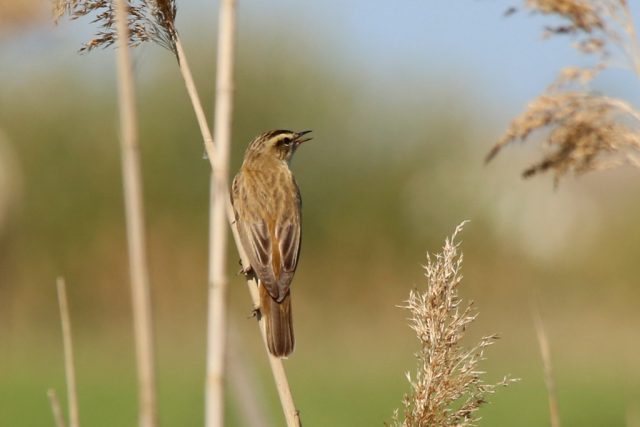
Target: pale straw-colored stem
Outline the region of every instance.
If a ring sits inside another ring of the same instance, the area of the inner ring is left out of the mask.
[[[558,406],[555,382],[553,374],[549,341],[540,315],[536,307],[533,314],[537,338],[541,354],[544,370],[545,383],[547,388],[549,405],[550,419],[550,427],[560,427],[559,407]]]
[[[140,427],[156,427],[157,421],[154,343],[151,305],[144,224],[143,195],[140,165],[133,71],[128,43],[129,35],[126,0],[116,0],[116,7],[118,93],[120,118],[120,133],[124,195],[133,314],[138,379],[139,423]]]
[[[191,71],[182,45],[180,37],[176,34],[176,51],[179,64],[179,68],[185,83],[186,88],[201,132],[207,156],[211,163],[212,169],[216,169],[215,165],[216,157],[213,139],[201,101],[199,97]]]
[[[49,399],[54,421],[56,427],[66,427],[66,426],[62,412],[61,406],[56,393],[54,389],[49,389],[47,393]]]
[[[57,280],[57,290],[61,320],[66,381],[69,417],[69,427],[79,427],[79,418],[78,399],[76,383],[75,368],[72,339],[71,326],[65,282],[60,276]]]
[[[229,320],[228,353],[229,353],[227,370],[228,380],[234,401],[238,404],[242,404],[242,410],[238,414],[240,425],[248,427],[267,427],[271,424],[265,408],[266,402],[257,378],[255,370],[247,357],[252,355],[243,347],[235,322]]]
[[[629,5],[625,2],[622,6],[624,17],[624,22],[623,26],[629,38],[630,47],[627,50],[635,75],[640,78],[640,46],[638,40],[635,24]]]
[[[286,421],[288,427],[301,427],[301,422],[299,413],[295,406],[286,375],[281,359],[275,357],[269,353],[268,355],[271,368],[274,378],[284,414]],[[263,339],[265,346],[267,346],[266,335],[263,330]]]
[[[227,325],[227,278],[225,273],[227,229],[225,211],[220,212],[221,199],[224,193],[219,191],[217,179],[212,170],[210,181],[210,200],[209,261],[208,325],[207,330],[207,369],[205,399],[205,427],[224,427],[224,402]]]
[[[218,148],[206,123],[205,115],[184,50],[178,37],[176,44],[180,70],[195,112],[209,161],[213,171],[218,170],[217,162],[219,161]],[[300,425],[299,415],[295,405],[281,359],[275,358],[268,352],[263,322],[260,320],[260,328],[265,344],[265,348],[269,358],[277,389],[285,415],[288,427],[296,427]],[[233,209],[230,202],[228,185],[221,190],[222,198],[225,202],[226,217],[232,231],[235,243],[243,268],[248,268],[250,263],[239,238],[236,227]],[[222,385],[224,376],[210,375],[208,370],[206,385],[206,419],[211,415],[213,420],[214,407],[222,404],[221,391],[215,384]],[[248,278],[247,283],[254,306],[258,308],[260,304],[257,283],[254,279]],[[207,357],[207,367],[209,363],[210,353]],[[218,400],[218,404],[211,403],[213,400]],[[213,313],[210,305],[208,313]],[[210,328],[209,337],[213,335]],[[230,96],[233,87],[230,86]],[[210,349],[212,344],[207,344]],[[214,392],[217,387],[218,392]],[[212,363],[211,366],[217,366]]]
[[[228,169],[233,113],[233,68],[235,37],[235,14],[236,4],[235,0],[221,0],[219,10],[216,91],[215,95],[214,136],[216,143],[215,166],[212,170],[210,184],[209,280],[208,315],[207,381],[206,386],[206,427],[224,427],[225,364],[227,335],[227,277],[226,272],[227,230],[226,203],[228,199]]]

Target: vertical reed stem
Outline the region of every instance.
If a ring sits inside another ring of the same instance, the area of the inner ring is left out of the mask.
[[[227,316],[226,311],[227,278],[225,269],[227,245],[227,224],[226,209],[228,198],[228,169],[233,110],[233,70],[235,27],[235,14],[236,4],[235,0],[222,0],[220,4],[215,110],[214,125],[214,138],[216,142],[215,165],[211,175],[210,220],[209,284],[207,382],[206,389],[206,427],[224,427],[224,396]]]
[[[621,1],[621,7],[623,15],[621,25],[628,35],[629,43],[624,49],[629,57],[632,69],[636,76],[640,78],[640,49],[634,20],[628,3],[624,2],[623,4]]]
[[[199,95],[198,95],[194,80],[179,35],[176,35],[176,51],[178,59],[180,71],[184,80],[187,91],[200,129],[208,159],[209,159],[213,170],[217,169],[215,166],[216,159],[214,142]]]
[[[536,307],[534,314],[534,318],[535,328],[544,368],[544,374],[548,395],[550,418],[550,427],[561,427],[560,421],[556,390],[552,366],[549,341],[539,312]]]
[[[151,302],[150,298],[144,225],[143,195],[139,155],[138,136],[133,72],[128,43],[129,37],[127,0],[116,0],[116,7],[118,93],[119,97],[122,167],[130,273],[138,377],[139,425],[143,427],[155,427],[157,423],[157,414],[155,388],[155,368]]]
[[[234,401],[238,404],[242,404],[242,409],[238,415],[239,420],[239,424],[248,427],[268,427],[271,423],[265,408],[265,401],[262,388],[258,382],[255,371],[251,362],[248,358],[252,356],[243,346],[240,339],[238,331],[234,322],[229,320],[228,351],[227,374]]]
[[[57,289],[62,331],[66,381],[67,385],[69,420],[69,427],[79,427],[79,416],[78,401],[72,340],[71,327],[65,281],[60,276],[57,280]]]
[[[49,399],[54,421],[56,427],[66,427],[66,426],[62,412],[61,406],[56,393],[54,389],[49,389],[47,393]]]

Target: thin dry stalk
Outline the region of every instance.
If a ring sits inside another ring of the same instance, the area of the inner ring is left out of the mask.
[[[624,5],[622,8],[622,12],[621,25],[628,37],[629,43],[628,47],[626,48],[626,52],[633,65],[633,68],[636,76],[640,78],[640,46],[634,21],[629,7],[625,0],[624,1]]]
[[[216,164],[212,171],[210,182],[210,210],[208,332],[206,399],[205,411],[207,427],[224,427],[224,400],[227,315],[227,277],[226,272],[227,232],[226,204],[228,196],[228,170],[233,112],[233,69],[235,37],[235,16],[236,4],[235,0],[220,1],[216,92],[214,126],[216,149]]]
[[[139,422],[141,427],[156,427],[157,421],[154,342],[151,305],[144,225],[143,195],[140,166],[134,84],[131,59],[128,43],[127,4],[126,0],[116,0],[116,22],[118,47],[117,52],[118,84],[121,134],[122,167],[125,203],[128,245],[137,364],[139,404]]]
[[[446,240],[442,252],[433,256],[427,255],[427,263],[424,267],[427,287],[424,291],[411,291],[408,299],[403,307],[410,312],[409,324],[416,334],[420,343],[420,348],[416,356],[418,363],[415,375],[406,374],[412,390],[403,397],[403,417],[401,421],[399,410],[395,411],[392,422],[394,427],[460,427],[477,425],[479,418],[476,413],[481,406],[487,403],[487,398],[501,386],[506,386],[515,380],[506,378],[496,384],[488,384],[482,379],[484,372],[479,370],[479,363],[485,359],[484,351],[497,339],[496,335],[485,336],[474,346],[469,349],[462,348],[462,340],[465,333],[477,316],[471,303],[464,305],[458,294],[458,288],[462,280],[461,272],[463,257],[456,239],[464,226],[464,222],[456,228],[451,238]]]
[[[56,393],[54,389],[49,389],[47,393],[49,399],[52,412],[54,420],[56,427],[66,427],[66,426],[62,412],[61,406]]]
[[[231,389],[234,397],[234,401],[242,405],[242,409],[238,415],[240,417],[241,425],[249,427],[266,427],[270,425],[269,418],[265,409],[265,400],[257,383],[256,375],[246,357],[248,353],[242,348],[242,344],[238,338],[239,334],[233,322],[229,322],[230,324],[229,328],[228,345],[229,352],[227,372]]]
[[[207,328],[207,367],[205,397],[205,426],[210,427],[222,427],[224,423],[224,398],[226,362],[227,292],[227,278],[224,271],[226,235],[227,230],[225,213],[222,211],[222,227],[220,227],[220,216],[219,207],[221,195],[218,190],[216,177],[212,170],[210,181],[210,200],[209,259],[208,323]]]
[[[212,170],[218,169],[215,164],[217,157],[215,153],[215,148],[213,139],[201,101],[196,88],[192,73],[185,54],[180,37],[176,34],[176,51],[179,69],[183,78],[199,126],[203,140],[205,149],[207,156],[211,163]]]
[[[57,290],[61,320],[65,366],[68,400],[69,422],[69,427],[79,427],[79,411],[77,390],[76,381],[72,339],[71,326],[65,280],[61,276],[57,280]]]
[[[534,310],[534,321],[537,337],[542,359],[544,370],[545,383],[547,388],[550,414],[550,423],[551,427],[560,427],[559,409],[553,372],[551,358],[550,346],[547,334],[539,312],[536,307]]]
[[[275,357],[269,353],[268,355],[271,368],[274,378],[284,414],[287,425],[287,427],[300,427],[302,426],[299,412],[295,406],[284,367],[281,359]],[[265,349],[268,346],[263,326],[263,333],[262,333]]]

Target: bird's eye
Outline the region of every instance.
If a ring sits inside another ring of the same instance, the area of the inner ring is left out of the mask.
[[[292,143],[292,139],[288,137],[282,138],[284,139],[279,140],[277,144],[283,146],[287,146],[291,144]]]

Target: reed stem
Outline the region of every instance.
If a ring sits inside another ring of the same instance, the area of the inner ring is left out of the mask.
[[[129,37],[127,2],[123,0],[116,0],[116,7],[118,94],[120,117],[120,133],[124,195],[133,314],[134,329],[137,363],[139,412],[139,426],[144,427],[157,427],[157,417],[154,345],[151,303],[144,228],[143,193],[139,152],[133,71],[128,43]]]

